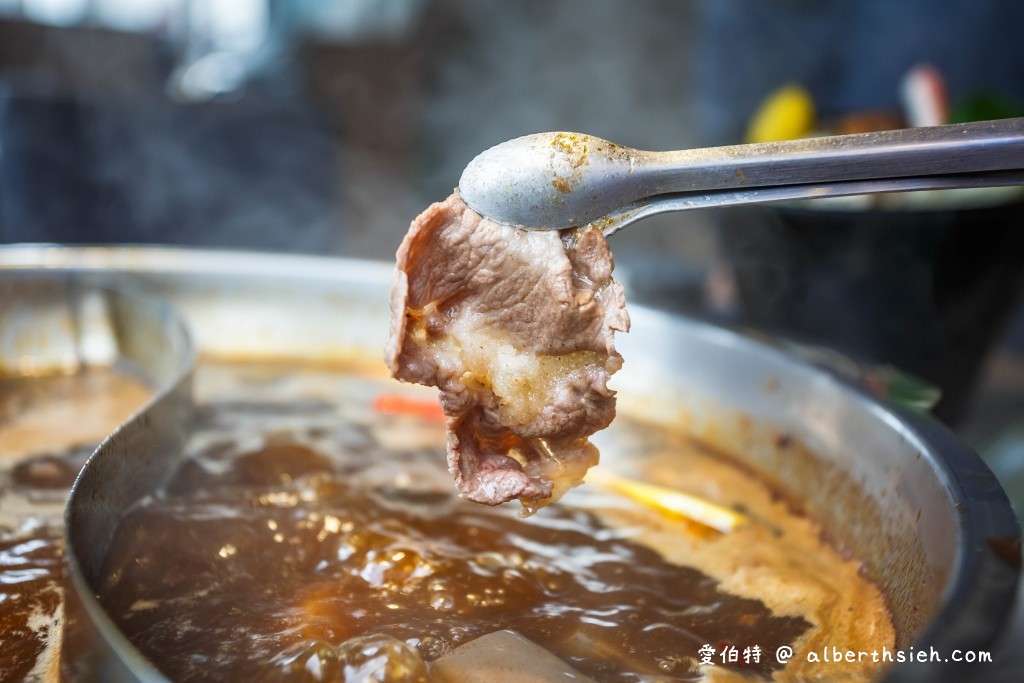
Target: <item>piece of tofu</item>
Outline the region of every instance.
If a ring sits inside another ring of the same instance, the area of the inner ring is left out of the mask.
[[[457,648],[434,662],[431,666],[431,673],[440,680],[453,683],[564,683],[568,681],[587,683],[594,683],[592,679],[578,672],[560,659],[528,639],[513,631],[503,630],[483,636]]]

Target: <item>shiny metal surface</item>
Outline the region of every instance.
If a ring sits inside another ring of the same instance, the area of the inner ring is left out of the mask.
[[[709,207],[881,192],[1024,184],[1024,118],[714,148],[658,152],[637,150],[581,133],[555,132],[530,135],[504,142],[481,153],[468,164],[459,182],[459,192],[469,206],[486,217],[515,226],[558,229],[595,222],[609,233],[652,214]]]
[[[935,190],[1024,185],[1024,171],[999,171],[985,173],[864,180],[788,186],[664,194],[655,196],[617,208],[595,222],[606,237],[611,236],[623,228],[654,215],[698,209],[814,199],[845,197],[857,195],[891,193],[924,190]]]
[[[809,514],[824,521],[834,541],[864,562],[868,575],[882,587],[892,607],[899,647],[992,650],[1014,601],[1019,571],[1018,525],[998,482],[979,459],[940,424],[880,403],[843,382],[768,345],[715,326],[633,306],[633,332],[618,338],[626,366],[615,378],[623,410],[674,424],[740,458],[785,492],[804,502]],[[0,282],[7,283],[20,272],[110,286],[166,300],[182,314],[195,337],[198,352],[238,357],[316,359],[358,356],[378,359],[388,328],[387,286],[391,265],[330,259],[164,249],[0,248]],[[174,455],[176,419],[159,417],[159,400],[103,443],[79,479],[68,512],[70,546],[77,568],[76,595],[81,613],[106,641],[91,661],[119,679],[160,680],[159,675],[108,621],[88,588],[118,515]],[[886,679],[892,681],[960,681],[974,675],[950,663],[896,666]],[[158,462],[141,477],[131,459],[143,442],[160,444]],[[172,371],[167,415],[179,415],[170,405],[186,406]],[[93,494],[107,501],[101,506],[87,504]],[[792,448],[793,442],[807,445],[808,451]]]
[[[71,492],[65,514],[67,585],[61,664],[63,676],[71,680],[160,680],[159,672],[127,641],[92,596],[108,544],[125,510],[157,486],[176,463],[183,448],[191,412],[191,377],[196,351],[184,322],[166,302],[111,290],[108,295],[119,357],[141,369],[159,387],[154,397],[101,443],[80,473]]]

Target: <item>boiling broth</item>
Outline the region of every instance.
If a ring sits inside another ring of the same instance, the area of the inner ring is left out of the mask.
[[[147,399],[151,390],[137,378],[109,367],[92,367],[73,374],[38,377],[0,377],[0,634],[0,680],[56,679],[56,654],[59,650],[63,597],[62,587],[63,513],[68,491],[95,445]]]
[[[487,508],[457,499],[444,466],[443,423],[422,410],[388,415],[374,408],[382,394],[406,391],[411,402],[431,396],[360,371],[262,366],[205,366],[198,377],[203,404],[182,463],[166,486],[134,507],[122,523],[109,550],[98,592],[102,603],[133,642],[173,680],[339,680],[386,660],[386,680],[428,680],[432,662],[478,637],[504,629],[516,631],[586,675],[607,681],[698,680],[703,676],[768,678],[783,666],[770,655],[782,645],[798,648],[828,633],[835,610],[850,610],[883,641],[893,633],[878,590],[858,574],[858,565],[821,543],[819,527],[796,514],[749,474],[666,427],[619,416],[601,447],[609,466],[657,479],[665,468],[699,478],[701,494],[735,506],[739,494],[751,521],[741,529],[726,535],[677,519],[670,519],[589,484],[527,520],[510,507]],[[706,644],[717,650],[757,648],[763,656],[699,667],[699,650]],[[873,673],[869,665],[832,671],[862,681]],[[792,555],[808,547],[821,556],[813,561]],[[758,584],[778,594],[757,596]],[[800,675],[799,665],[778,676]]]

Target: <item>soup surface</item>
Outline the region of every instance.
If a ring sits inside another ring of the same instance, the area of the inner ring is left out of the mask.
[[[447,666],[468,642],[496,631],[514,630],[583,676],[609,681],[798,679],[811,673],[795,658],[786,668],[773,656],[778,647],[809,648],[836,641],[847,647],[892,644],[892,630],[881,594],[859,574],[859,565],[821,542],[821,530],[741,469],[671,430],[622,415],[599,439],[605,468],[741,508],[749,521],[727,535],[655,511],[589,483],[529,519],[520,519],[512,506],[489,508],[458,499],[444,465],[444,422],[432,406],[434,392],[397,384],[370,370],[205,364],[196,376],[201,405],[192,439],[180,465],[163,489],[139,503],[124,521],[109,550],[100,600],[137,646],[174,680],[454,680]],[[838,679],[870,680],[873,665],[853,663],[818,671]],[[714,648],[713,665],[700,664],[703,646]],[[521,660],[535,660],[536,651],[523,650]]]
[[[56,680],[63,598],[62,591],[63,515],[67,494],[79,470],[98,443],[149,397],[150,389],[135,377],[106,367],[93,367],[74,374],[39,377],[0,377],[0,635],[0,680]]]

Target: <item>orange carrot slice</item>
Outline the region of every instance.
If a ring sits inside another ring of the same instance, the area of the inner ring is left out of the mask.
[[[424,399],[394,394],[381,394],[374,399],[372,406],[378,412],[389,415],[407,415],[429,420],[442,421],[446,418],[439,403],[434,399]]]

